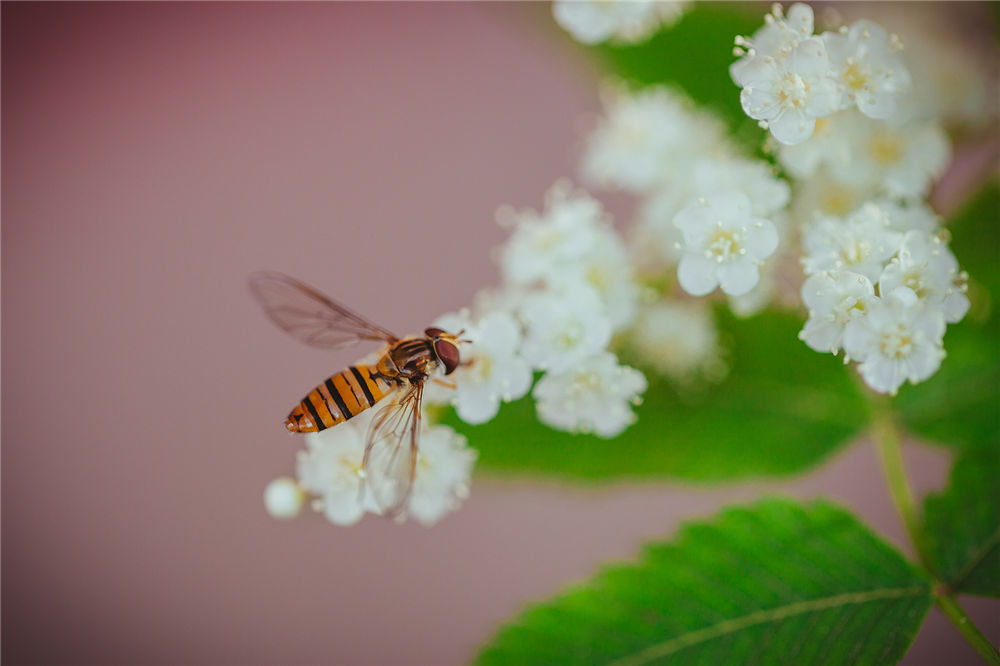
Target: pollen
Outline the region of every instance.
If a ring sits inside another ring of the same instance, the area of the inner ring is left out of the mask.
[[[914,349],[913,339],[903,327],[899,326],[897,330],[884,332],[881,337],[879,343],[880,350],[883,356],[896,360],[901,360],[910,356]]]
[[[898,135],[890,133],[880,133],[874,137],[870,146],[870,152],[874,160],[879,164],[885,166],[897,164],[903,156],[904,148],[903,142]]]

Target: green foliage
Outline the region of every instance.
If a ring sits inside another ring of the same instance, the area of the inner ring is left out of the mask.
[[[639,563],[605,569],[588,582],[529,609],[501,631],[479,656],[479,665],[512,664],[693,664],[800,663],[851,664],[894,663],[906,652],[932,602],[930,584],[894,550],[842,509],[821,501],[804,506],[789,500],[766,500],[747,507],[730,509],[708,522],[687,525],[673,542],[648,545]]]
[[[713,109],[751,150],[757,150],[766,136],[755,122],[743,113],[739,100],[740,91],[728,74],[729,65],[737,59],[732,54],[736,35],[750,35],[763,24],[763,16],[767,9],[765,5],[748,6],[718,3],[698,3],[675,25],[658,33],[641,44],[601,45],[596,49],[610,71],[634,85],[670,84],[683,90],[698,104]]]
[[[901,389],[896,405],[909,429],[922,438],[947,445],[997,447],[1000,443],[1000,346],[997,340],[1000,329],[1000,315],[997,311],[1000,295],[1000,268],[996,251],[1000,246],[1000,188],[995,183],[966,205],[949,225],[953,237],[952,248],[961,265],[970,275],[970,298],[973,308],[961,323],[949,326],[945,339],[946,358],[937,374],[926,382]]]
[[[588,480],[677,478],[710,481],[793,474],[819,463],[864,428],[868,419],[865,403],[842,364],[812,351],[796,338],[802,319],[793,313],[767,313],[748,320],[738,320],[719,310],[720,330],[731,341],[731,373],[724,382],[701,391],[678,391],[665,383],[652,384],[645,394],[636,423],[614,440],[556,431],[539,423],[530,396],[501,408],[499,415],[489,423],[475,427],[464,424],[451,413],[444,420],[469,438],[479,452],[479,470],[492,473],[542,473],[572,480]]]
[[[925,503],[925,525],[935,569],[940,578],[956,592],[1000,597],[1000,451],[995,446],[965,451],[954,466],[948,488],[943,493],[928,497]]]

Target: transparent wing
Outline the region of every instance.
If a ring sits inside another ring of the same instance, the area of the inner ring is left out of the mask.
[[[411,493],[416,470],[420,427],[423,381],[417,381],[407,390],[400,392],[397,400],[378,411],[368,430],[363,462],[366,484],[383,516],[394,518],[403,516]]]
[[[271,320],[295,338],[310,345],[325,348],[337,348],[347,346],[361,340],[377,340],[392,344],[397,341],[398,337],[333,301],[318,291],[286,275],[275,272],[259,272],[252,275],[249,282],[250,289]]]

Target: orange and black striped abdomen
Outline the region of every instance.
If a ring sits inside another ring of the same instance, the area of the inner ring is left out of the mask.
[[[332,376],[311,391],[291,412],[286,421],[286,428],[292,432],[318,432],[343,422],[374,405],[394,387],[385,377],[379,374],[376,366],[368,365],[350,367]]]

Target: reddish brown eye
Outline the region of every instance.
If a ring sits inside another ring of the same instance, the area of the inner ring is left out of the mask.
[[[425,329],[425,336],[432,338],[436,338],[446,334],[444,330],[434,327],[430,327]]]
[[[458,347],[452,343],[444,340],[438,340],[434,342],[434,349],[436,354],[445,368],[445,375],[451,374],[460,364],[460,357]]]

